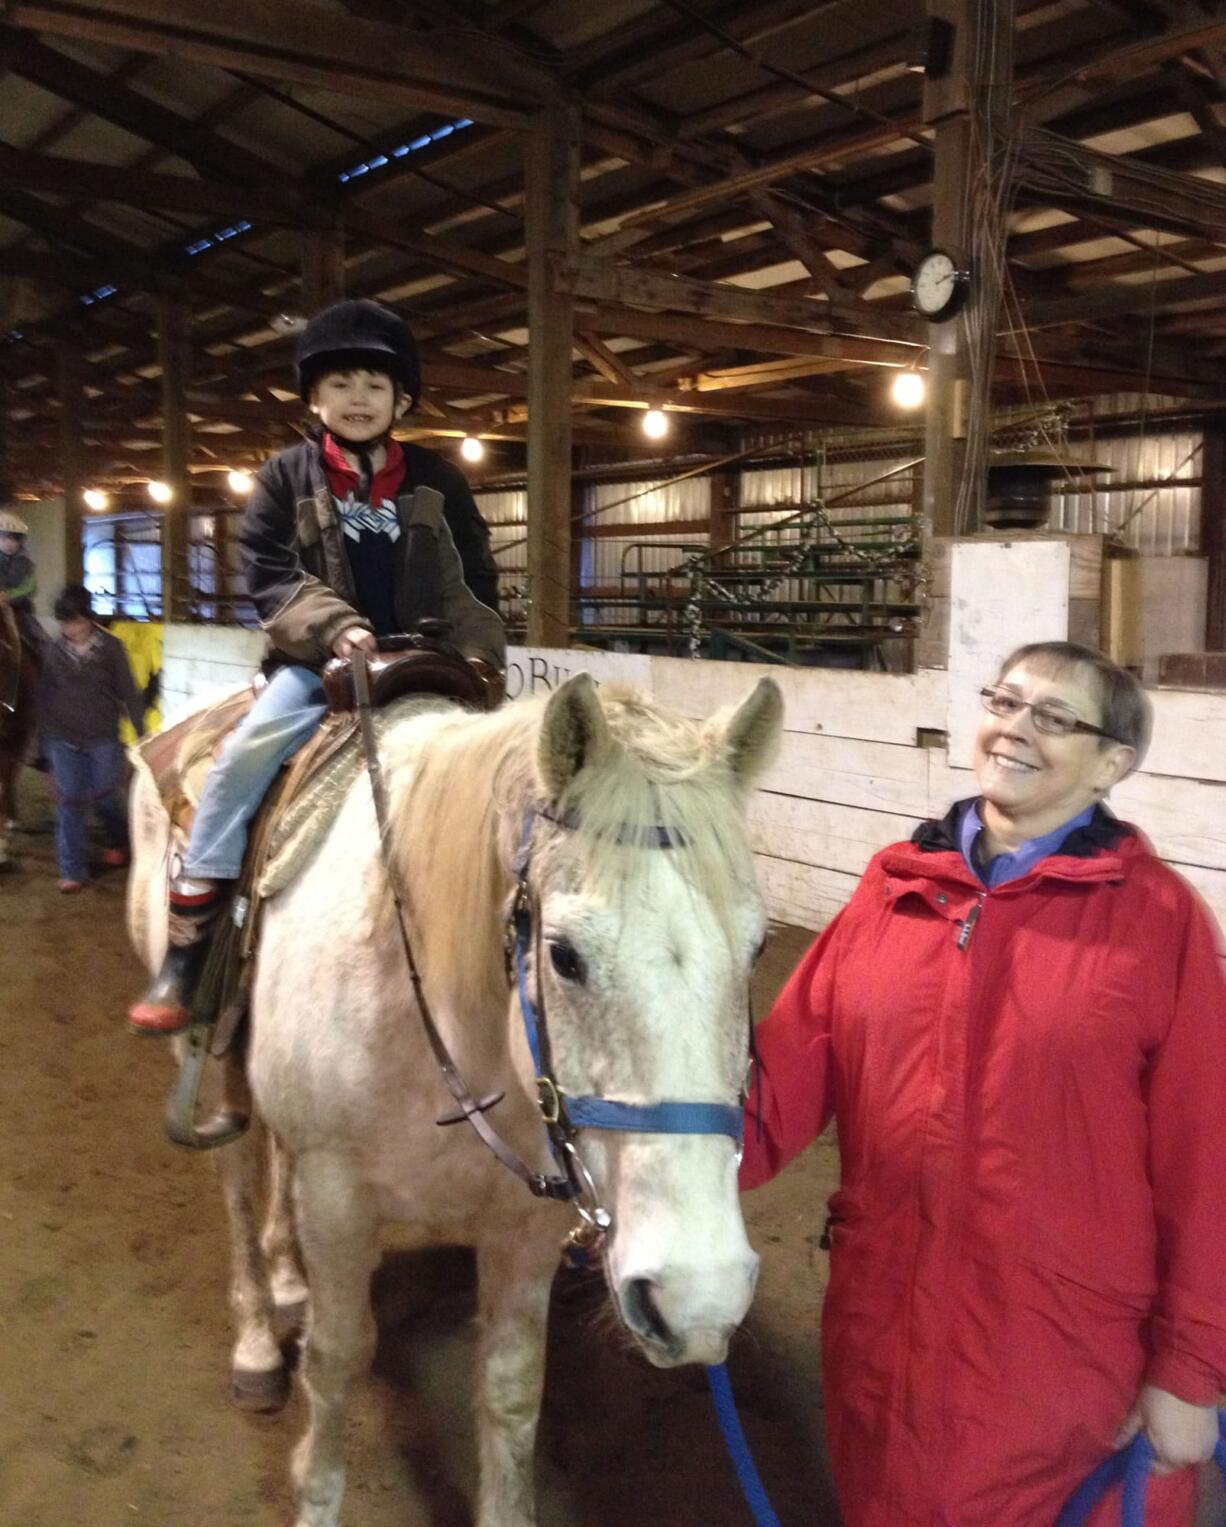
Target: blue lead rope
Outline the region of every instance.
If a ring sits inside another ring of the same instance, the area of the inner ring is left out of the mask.
[[[1110,1457],[1087,1477],[1070,1498],[1059,1516],[1056,1527],[1083,1527],[1091,1511],[1115,1484],[1123,1482],[1121,1527],[1144,1527],[1145,1505],[1148,1482],[1154,1455],[1148,1440],[1139,1433],[1130,1444]],[[1226,1416],[1219,1412],[1219,1440],[1214,1451],[1214,1459],[1226,1480]]]
[[[720,1427],[743,1494],[756,1527],[780,1527],[779,1519],[770,1505],[750,1452],[737,1412],[725,1364],[720,1364],[706,1369]]]

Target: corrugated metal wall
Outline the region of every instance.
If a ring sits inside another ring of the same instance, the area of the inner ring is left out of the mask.
[[[1201,489],[1198,481],[1184,488],[1176,485],[1181,478],[1200,478],[1202,463],[1202,436],[1199,430],[1102,440],[1072,449],[1073,456],[1110,466],[1113,470],[1095,477],[1096,484],[1170,481],[1171,485],[1133,488],[1126,491],[1061,493],[1054,490],[1051,526],[1073,532],[1119,532],[1127,544],[1150,556],[1197,554],[1200,549]]]
[[[525,537],[527,528],[527,495],[525,489],[503,491],[479,492],[474,495],[476,504],[491,530],[491,547],[499,573],[501,614],[506,618],[521,622],[526,616],[527,550]]]
[[[1070,443],[1069,457],[1097,461],[1113,469],[1097,478],[1091,491],[1053,492],[1052,527],[1073,532],[1118,532],[1127,544],[1149,555],[1186,555],[1200,552],[1201,433],[1187,430]],[[740,535],[793,514],[799,505],[823,498],[833,524],[877,518],[895,519],[911,513],[918,497],[917,467],[869,487],[862,486],[920,453],[915,443],[885,438],[882,431],[859,444],[841,436],[825,458],[821,442],[814,442],[813,458],[803,466],[745,469],[738,474],[741,511],[736,520]],[[707,534],[695,528],[669,529],[709,520],[712,479],[700,476],[680,482],[600,482],[583,488],[581,508],[590,525],[634,526],[624,534],[582,537],[581,588],[634,592],[636,575],[678,568],[692,552],[706,548]],[[504,583],[522,591],[526,583],[526,546],[521,543],[526,530],[526,494],[521,491],[479,493],[476,501],[493,528],[492,537]],[[585,611],[588,623],[629,624],[636,618],[632,608],[603,604]],[[1108,400],[1114,412],[1141,407],[1144,400],[1124,397]],[[801,532],[785,525],[774,539],[783,547],[796,542]],[[1104,485],[1138,482],[1149,486],[1106,492]],[[874,533],[870,528],[849,530],[849,540]],[[782,596],[800,597],[800,586],[789,583]],[[523,610],[522,595],[509,606],[512,614]],[[831,504],[828,500],[854,489],[847,499]],[[1150,408],[1167,400],[1150,398]]]

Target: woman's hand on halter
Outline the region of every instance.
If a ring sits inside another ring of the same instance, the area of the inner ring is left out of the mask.
[[[361,647],[372,653],[377,650],[377,640],[373,633],[364,628],[355,626],[347,629],[335,639],[332,649],[336,657],[343,658],[349,657],[355,649]]]
[[[1142,1388],[1136,1404],[1115,1439],[1116,1449],[1125,1446],[1142,1428],[1155,1454],[1154,1474],[1162,1475],[1206,1461],[1212,1457],[1219,1434],[1216,1407],[1192,1404],[1157,1386],[1147,1385]]]

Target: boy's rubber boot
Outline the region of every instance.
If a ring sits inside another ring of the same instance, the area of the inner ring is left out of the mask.
[[[161,966],[143,998],[129,1010],[128,1023],[133,1032],[152,1035],[173,1035],[185,1029],[190,1021],[190,1008],[218,916],[224,902],[222,886],[215,882],[178,879],[171,883],[167,951]]]

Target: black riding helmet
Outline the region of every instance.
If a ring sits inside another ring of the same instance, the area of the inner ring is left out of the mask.
[[[414,408],[421,391],[420,367],[416,343],[405,323],[392,311],[369,299],[341,301],[312,317],[300,336],[296,349],[296,364],[300,396],[307,403],[313,383],[327,371],[364,368],[386,373],[402,388]]]

